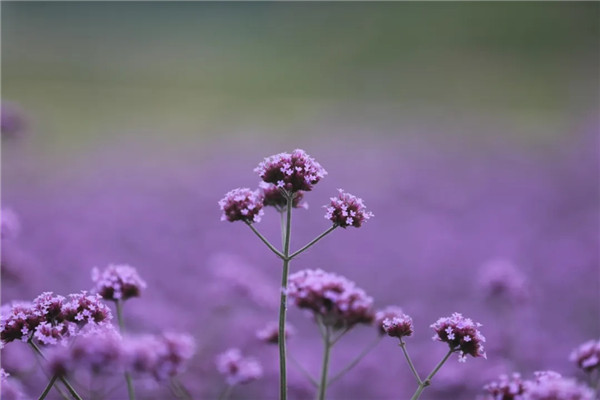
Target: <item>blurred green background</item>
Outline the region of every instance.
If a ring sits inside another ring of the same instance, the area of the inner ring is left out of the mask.
[[[535,144],[561,136],[598,109],[599,32],[600,2],[293,2],[207,2],[2,2],[2,98],[20,103],[32,117],[35,133],[32,143],[46,154],[63,157],[117,138],[128,137],[179,145],[194,139],[306,135],[342,137],[352,130],[373,135],[410,134],[412,126],[436,127],[429,130],[442,133],[445,126],[468,133],[470,140],[496,134]]]

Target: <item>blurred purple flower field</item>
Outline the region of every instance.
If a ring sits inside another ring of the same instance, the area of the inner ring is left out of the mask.
[[[415,334],[408,339],[417,369],[429,370],[443,355],[444,347],[431,341],[430,323],[457,310],[483,323],[488,360],[471,359],[465,364],[453,362],[441,372],[425,398],[475,398],[485,383],[504,373],[552,369],[569,376],[582,377],[567,355],[580,343],[598,336],[600,307],[598,272],[599,207],[597,126],[587,123],[569,133],[569,140],[543,152],[490,143],[474,151],[455,143],[413,141],[394,138],[372,142],[358,139],[338,148],[305,139],[303,144],[330,173],[305,199],[310,208],[294,210],[293,248],[297,248],[328,227],[323,207],[339,186],[360,194],[375,216],[359,230],[339,228],[296,260],[291,272],[314,267],[349,277],[374,298],[376,309],[397,304],[413,317]],[[233,346],[261,360],[265,377],[235,394],[236,398],[276,398],[277,389],[276,349],[257,340],[255,332],[274,319],[277,306],[280,266],[244,225],[220,221],[217,201],[233,186],[257,187],[258,177],[251,171],[265,155],[276,152],[278,143],[217,143],[178,158],[164,158],[148,149],[144,157],[130,157],[133,147],[107,148],[57,173],[45,173],[44,164],[30,159],[26,149],[8,141],[4,145],[2,204],[19,216],[19,234],[2,239],[2,302],[32,298],[45,290],[64,295],[93,287],[91,269],[118,262],[134,265],[148,285],[140,298],[128,302],[126,320],[134,333],[190,332],[196,340],[197,351],[181,380],[197,398],[216,398],[224,385],[214,365],[215,356]],[[400,398],[414,385],[394,341],[385,337],[364,361],[328,390],[331,398],[359,399]],[[321,353],[316,326],[301,312],[290,304],[289,319],[298,332],[289,339],[289,352],[316,376]],[[46,384],[31,375],[35,360],[17,343],[2,350],[2,366],[35,394]],[[378,335],[376,327],[357,326],[333,353],[332,370],[340,369]],[[290,398],[312,398],[312,389],[297,370],[290,366]],[[279,216],[270,208],[257,226],[276,244],[278,240]],[[166,389],[150,387],[142,391],[144,398],[164,398]]]

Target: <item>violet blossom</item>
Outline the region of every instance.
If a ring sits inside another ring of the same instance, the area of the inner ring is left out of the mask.
[[[256,332],[256,337],[260,340],[266,343],[271,344],[277,344],[279,340],[279,327],[277,322],[269,322],[265,327],[261,329]],[[284,330],[285,338],[287,339],[295,333],[294,327],[287,323]]]
[[[287,205],[287,201],[280,188],[273,184],[262,181],[259,184],[260,192],[261,198],[262,196],[264,206],[272,206],[279,212],[283,212]],[[308,209],[308,203],[304,199],[304,192],[300,191],[296,191],[292,201],[292,208],[299,208]]]
[[[134,267],[127,265],[118,265],[110,264],[107,268],[100,272],[98,268],[93,268],[92,273],[92,279],[95,283],[95,292],[107,300],[118,301],[124,301],[130,298],[137,297],[141,295],[142,290],[146,288],[146,282],[138,275],[137,271]]]
[[[325,218],[331,221],[335,225],[345,228],[351,226],[358,228],[367,220],[375,215],[371,212],[366,210],[363,200],[351,194],[345,192],[341,189],[338,189],[339,193],[337,197],[330,198],[331,202],[329,206],[325,206],[326,210]]]
[[[243,356],[240,350],[236,348],[232,348],[218,355],[216,359],[217,370],[224,376],[228,385],[233,386],[233,385],[249,383],[262,377],[263,371],[259,362],[253,358]]]
[[[253,191],[247,188],[238,188],[230,191],[218,203],[223,213],[221,217],[221,222],[226,220],[231,222],[240,221],[244,221],[248,223],[259,223],[264,212],[262,199],[257,191]]]
[[[589,373],[595,369],[600,369],[600,340],[591,340],[582,344],[572,351],[570,355],[569,360],[573,362],[580,368]]]
[[[297,149],[290,153],[281,153],[265,158],[254,171],[257,172],[264,182],[270,183],[291,193],[295,193],[299,191],[308,191],[312,190],[313,186],[321,180],[327,173],[320,164],[307,154],[304,150]]]
[[[454,313],[449,317],[445,317],[441,318],[431,326],[437,334],[433,336],[433,340],[437,340],[448,344],[451,350],[459,352],[459,362],[466,362],[466,356],[470,355],[474,357],[486,357],[483,346],[485,338],[478,329],[482,325],[478,323],[474,323],[471,319],[463,317],[461,313]]]

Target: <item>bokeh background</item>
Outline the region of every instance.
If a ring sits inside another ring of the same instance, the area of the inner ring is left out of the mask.
[[[2,204],[20,217],[20,235],[2,240],[2,302],[32,298],[44,290],[65,294],[91,288],[90,268],[120,262],[136,266],[149,285],[142,298],[127,303],[127,325],[135,332],[183,331],[194,334],[199,349],[182,380],[197,399],[215,399],[225,385],[215,370],[214,356],[232,346],[261,359],[266,377],[232,393],[235,399],[277,398],[277,350],[257,341],[255,331],[276,317],[280,265],[243,224],[220,223],[217,201],[233,187],[256,187],[259,179],[252,170],[264,156],[301,147],[316,158],[330,173],[306,198],[311,208],[295,211],[292,244],[296,249],[328,227],[322,207],[339,186],[363,198],[376,217],[359,229],[337,230],[292,264],[292,271],[318,267],[347,276],[374,297],[376,306],[399,305],[414,318],[416,333],[408,343],[418,369],[426,374],[446,351],[444,345],[432,342],[430,323],[457,310],[484,324],[482,331],[488,338],[488,360],[471,359],[464,365],[451,360],[423,399],[472,399],[499,373],[548,369],[582,378],[567,357],[580,342],[600,336],[599,211],[599,88],[600,4],[596,2],[465,2],[389,3],[1,2],[3,127],[9,116],[25,123],[2,137]],[[383,339],[361,364],[328,390],[333,399],[407,399],[415,385],[394,340]],[[290,341],[290,352],[314,374],[318,373],[321,355],[318,331],[310,319],[292,307],[288,317],[299,333]],[[35,397],[45,384],[31,371],[35,360],[17,342],[2,350],[2,364]],[[374,327],[358,327],[334,348],[332,370],[340,369],[377,335]],[[290,397],[313,398],[313,390],[290,364]],[[257,227],[276,242],[279,237],[278,216],[272,209]],[[141,398],[160,399],[170,396],[165,388],[138,381]],[[113,397],[124,398],[124,388]]]

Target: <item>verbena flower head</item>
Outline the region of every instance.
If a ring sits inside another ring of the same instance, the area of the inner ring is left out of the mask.
[[[489,299],[499,299],[510,302],[521,302],[525,300],[529,297],[529,290],[527,280],[524,274],[511,262],[499,259],[493,260],[485,264],[480,271],[479,282],[480,287],[485,297]]]
[[[548,372],[536,373],[536,381],[527,383],[524,400],[596,400],[595,392],[590,388],[577,382],[575,379],[561,377],[559,373],[554,373],[548,374]]]
[[[327,173],[320,164],[307,154],[304,150],[297,149],[290,153],[281,153],[265,158],[254,171],[257,172],[264,182],[270,183],[291,193],[295,193],[299,191],[310,191],[314,185],[320,181]]]
[[[269,322],[265,327],[256,332],[257,338],[262,341],[271,344],[277,344],[279,340],[279,327],[277,322]],[[295,333],[295,329],[289,324],[286,324],[284,332],[286,340]]]
[[[253,191],[247,188],[237,188],[227,193],[224,198],[220,200],[218,204],[223,212],[221,218],[222,222],[226,220],[231,222],[238,221],[243,221],[251,223],[259,223],[263,214],[263,202],[261,197],[257,191]]]
[[[63,310],[64,319],[68,321],[76,323],[81,326],[89,323],[92,324],[102,324],[107,323],[113,318],[109,308],[102,301],[102,299],[99,294],[93,295],[89,295],[86,291],[82,291],[81,293],[69,295],[69,302],[64,305]]]
[[[600,369],[600,340],[591,340],[582,344],[575,349],[570,355],[569,359],[573,362],[580,368],[587,372],[591,372],[595,369]]]
[[[166,333],[159,335],[154,335],[134,336],[125,338],[124,345],[127,360],[126,364],[128,369],[135,372],[149,374],[159,381],[176,375],[184,371],[187,363],[192,357],[195,352],[195,343],[192,337],[186,334]]]
[[[21,340],[26,341],[30,335],[40,323],[44,321],[43,316],[38,313],[33,306],[33,303],[21,302],[14,302],[10,305],[3,305],[0,314],[0,332],[1,340],[3,345],[16,340]]]
[[[135,268],[128,265],[115,265],[111,264],[104,270],[101,273],[98,268],[93,268],[92,273],[92,279],[95,283],[95,291],[106,300],[123,301],[133,297],[139,297],[143,289],[146,289],[146,284],[138,274]]]
[[[303,270],[293,274],[289,278],[288,295],[297,307],[311,310],[315,316],[325,324],[331,326],[336,329],[341,328],[348,328],[359,323],[369,324],[373,322],[374,316],[372,306],[374,301],[361,289],[356,287],[355,283],[341,276],[318,269],[316,270]]]
[[[287,201],[280,188],[279,189],[276,185],[260,181],[259,185],[260,191],[264,206],[273,206],[277,211],[282,212],[286,209]],[[308,209],[308,204],[303,200],[305,192],[299,191],[294,194],[292,202],[292,208],[301,208]]]
[[[66,348],[56,349],[50,352],[49,358],[49,364],[54,374],[65,375],[78,370],[86,370],[98,373],[107,373],[124,368],[124,355],[121,337],[112,325],[108,324],[101,327],[95,326],[90,326],[86,327],[72,344]]]
[[[526,389],[525,383],[522,379],[520,373],[515,373],[510,376],[505,375],[501,375],[498,380],[485,385],[483,389],[488,393],[485,399],[494,400],[520,400]]]
[[[233,348],[217,356],[216,361],[217,369],[225,378],[227,383],[232,386],[238,384],[245,384],[261,378],[263,373],[262,368],[259,362],[252,358],[244,357],[239,349]]]
[[[338,189],[339,193],[337,197],[330,198],[331,202],[329,206],[325,206],[326,210],[325,218],[329,220],[334,224],[343,228],[350,226],[359,227],[367,220],[375,215],[371,212],[366,210],[363,200],[355,196],[345,192],[341,189]]]
[[[452,316],[440,318],[437,322],[431,325],[437,334],[433,336],[433,339],[447,343],[452,350],[459,352],[459,361],[466,362],[466,356],[470,355],[474,357],[486,357],[483,346],[483,342],[485,342],[485,338],[477,329],[482,325],[478,323],[474,323],[471,319],[463,317],[461,313],[453,313]]]
[[[0,209],[0,237],[3,239],[13,239],[18,236],[20,229],[20,222],[18,217],[16,213],[10,209],[4,207]]]
[[[404,314],[401,307],[395,306],[389,306],[385,308],[376,312],[374,317],[375,325],[378,330],[380,335],[385,335],[386,333],[385,328],[384,330],[383,324],[384,320],[388,318],[400,317]]]
[[[388,318],[385,319],[382,324],[384,330],[388,336],[400,338],[404,337],[411,336],[413,332],[413,327],[412,320],[409,316],[404,314],[404,315],[398,317]]]

